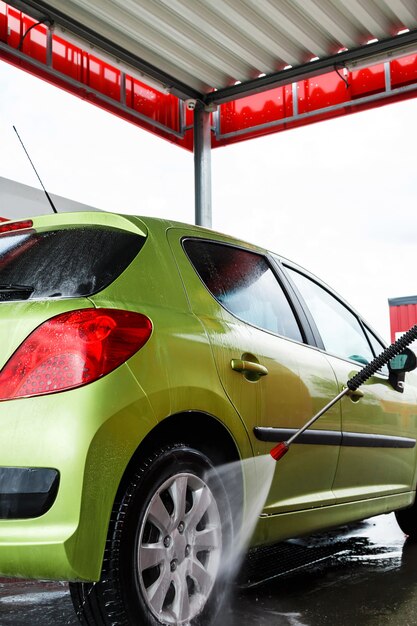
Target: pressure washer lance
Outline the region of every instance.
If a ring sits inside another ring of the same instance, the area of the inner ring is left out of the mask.
[[[277,461],[281,459],[288,451],[291,444],[317,420],[344,396],[351,392],[355,391],[382,367],[388,363],[393,358],[398,355],[410,344],[417,339],[417,323],[396,341],[384,350],[346,383],[346,387],[303,426],[297,431],[286,441],[278,443],[270,452],[271,456]]]

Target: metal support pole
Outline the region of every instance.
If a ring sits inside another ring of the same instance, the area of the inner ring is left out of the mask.
[[[194,113],[194,161],[195,183],[195,224],[211,228],[212,223],[211,177],[211,117],[210,113],[206,111],[202,105],[197,104]]]

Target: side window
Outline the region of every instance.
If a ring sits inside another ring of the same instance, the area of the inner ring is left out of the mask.
[[[363,364],[368,363],[373,357],[369,343],[356,316],[338,300],[326,290],[312,280],[292,269],[286,268],[289,273],[310,311],[321,337],[326,350],[340,357],[356,361]]]
[[[302,336],[292,309],[282,289],[267,262],[263,256],[244,250],[230,246],[199,239],[188,239],[183,242],[184,248],[190,260],[201,279],[215,299],[232,313],[244,321],[266,330],[302,342]]]

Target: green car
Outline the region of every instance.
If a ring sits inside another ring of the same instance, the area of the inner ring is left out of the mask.
[[[362,387],[346,396],[298,439],[278,465],[269,454],[270,448],[287,439],[340,391],[347,381],[385,347],[363,319],[325,285],[298,266],[263,249],[205,229],[169,221],[96,212],[53,215],[0,224],[0,329],[2,350],[0,368],[0,575],[71,581],[71,595],[81,623],[91,625],[206,625],[218,609],[220,595],[231,572],[223,565],[237,547],[235,540],[251,511],[258,523],[250,536],[251,548],[395,510],[402,529],[410,535],[417,534],[416,490],[417,375],[397,376],[395,385],[388,368],[382,368]],[[267,486],[259,461],[271,468]],[[254,509],[254,495],[265,491],[258,509]]]

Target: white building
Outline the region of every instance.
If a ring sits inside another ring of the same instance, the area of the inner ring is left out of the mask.
[[[16,219],[53,213],[53,211],[43,190],[32,187],[6,178],[0,177],[0,218]],[[49,194],[58,212],[87,211],[96,211],[99,209],[53,194]]]

